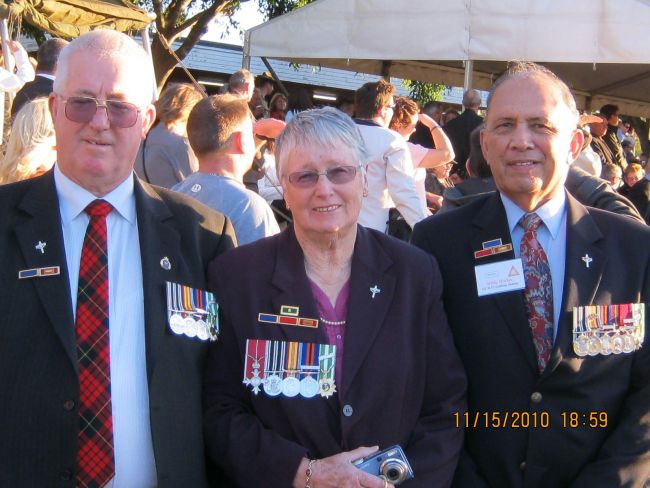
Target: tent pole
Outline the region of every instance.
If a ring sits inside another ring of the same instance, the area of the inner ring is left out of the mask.
[[[384,80],[390,83],[390,71],[392,63],[391,61],[385,60],[383,61],[382,62],[381,71],[381,75]]]
[[[246,30],[245,34],[244,39],[242,64],[242,68],[245,69],[250,70],[250,32]]]
[[[473,60],[465,60],[464,65],[465,63],[464,82],[464,91],[470,90],[472,88],[473,78]]]
[[[153,59],[151,49],[151,43],[149,33],[149,26],[148,26],[141,30],[141,36],[143,47],[147,53],[151,62],[152,68],[155,73]],[[156,83],[155,78],[154,78],[152,90],[153,90],[153,100],[156,101],[158,100],[158,91]]]
[[[261,59],[264,64],[271,74],[274,79],[278,85],[283,94],[288,97],[290,95],[289,94],[286,88],[271,65],[270,64],[266,57],[261,57]]]

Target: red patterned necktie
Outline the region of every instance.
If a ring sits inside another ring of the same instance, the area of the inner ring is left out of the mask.
[[[76,326],[80,395],[79,413],[80,417],[79,446],[77,459],[78,467],[77,482],[79,487],[102,487],[114,477],[113,433],[110,384],[109,313],[109,295],[106,217],[112,209],[111,205],[103,200],[95,200],[86,207],[85,211],[90,217],[84,240],[80,262],[76,316]]]
[[[552,284],[550,268],[546,254],[537,238],[537,230],[542,222],[537,213],[531,213],[523,216],[519,223],[525,231],[521,241],[520,249],[526,285],[524,293],[533,340],[537,355],[540,373],[544,370],[549,359],[553,344],[553,299]]]

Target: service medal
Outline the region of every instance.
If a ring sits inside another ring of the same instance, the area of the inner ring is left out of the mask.
[[[322,397],[327,398],[333,395],[336,391],[336,387],[334,383],[333,379],[329,378],[319,380],[319,392]]]
[[[283,382],[281,378],[277,374],[273,374],[266,377],[263,386],[264,392],[268,395],[273,397],[277,396],[281,394],[283,389]]]
[[[597,337],[590,337],[588,343],[588,347],[587,351],[588,355],[593,356],[599,354],[601,350],[601,346],[600,341]]]
[[[185,324],[184,320],[180,314],[175,313],[170,315],[169,320],[170,327],[175,334],[180,335],[184,334],[185,330]]]
[[[197,336],[200,340],[205,341],[210,337],[208,324],[203,320],[201,319],[197,321]]]
[[[288,377],[283,379],[282,386],[282,392],[285,396],[290,397],[295,397],[300,393],[301,389],[300,381],[295,377]]]
[[[320,390],[320,386],[317,380],[316,380],[310,376],[307,376],[300,381],[300,394],[305,398],[311,398],[317,395]]]
[[[601,353],[604,355],[610,355],[612,351],[611,348],[611,342],[610,337],[605,335],[600,338],[601,348]]]
[[[188,316],[185,320],[185,335],[188,337],[192,338],[196,337],[197,333],[197,325],[195,320],[190,316]]]
[[[623,338],[623,344],[622,348],[623,352],[628,353],[634,351],[635,347],[635,342],[632,336],[630,335],[625,335]]]
[[[612,340],[612,344],[611,348],[613,353],[615,354],[619,354],[623,351],[623,347],[624,343],[623,339],[620,335],[616,335]]]

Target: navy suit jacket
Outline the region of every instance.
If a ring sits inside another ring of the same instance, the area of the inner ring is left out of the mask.
[[[477,296],[474,266],[514,258],[514,251],[476,260],[474,254],[484,242],[499,238],[505,243],[512,243],[507,220],[499,194],[495,193],[447,213],[427,219],[414,228],[413,243],[437,257],[445,285],[443,297],[456,345],[467,370],[469,418],[479,413],[478,428],[467,428],[465,448],[455,479],[455,486],[466,487],[643,487],[650,474],[650,346],[647,332],[641,349],[633,353],[578,357],[572,347],[572,307],[593,304],[643,303],[650,300],[650,229],[632,219],[584,206],[567,194],[567,234],[564,285],[557,335],[547,368],[539,375],[522,290],[481,297]],[[484,428],[483,414],[504,416],[505,412],[529,415],[548,416],[551,425],[525,428]],[[607,426],[589,427],[590,412],[607,412]],[[575,428],[563,425],[572,411],[580,414],[580,425]],[[582,258],[587,254],[592,260],[588,268]]]
[[[234,250],[217,259],[209,268],[209,280],[221,308],[221,339],[210,349],[207,363],[205,397],[205,433],[209,456],[231,477],[228,486],[284,488],[290,487],[302,457],[323,458],[364,445],[385,448],[395,444],[403,445],[416,476],[403,486],[427,488],[449,486],[456,466],[463,432],[455,426],[453,413],[465,409],[465,375],[454,347],[441,302],[442,283],[435,260],[409,245],[375,231],[359,227],[352,262],[343,362],[343,384],[337,386],[337,393],[329,398],[271,397],[262,392],[256,395],[242,383],[246,339],[266,339],[327,344],[327,337],[322,324],[316,329],[257,322],[259,312],[279,314],[281,305],[299,306],[301,317],[319,318],[305,269],[303,253],[291,227],[280,234]],[[381,290],[373,299],[370,289],[375,286]]]
[[[40,177],[0,187],[0,272],[4,283],[0,299],[0,386],[2,393],[0,404],[0,486],[31,487],[74,487],[79,425],[78,409],[79,389],[75,331],[58,201],[53,175],[51,171]],[[136,178],[134,187],[141,254],[144,295],[146,363],[148,376],[151,430],[159,487],[207,486],[201,419],[201,382],[207,343],[173,334],[167,324],[165,282],[172,281],[203,289],[207,288],[205,270],[210,259],[233,246],[234,232],[229,222],[221,215],[181,195],[142,183]],[[19,270],[59,265],[61,274],[40,278],[18,280]],[[43,254],[34,247],[40,240],[48,243]],[[166,256],[171,263],[171,269],[164,270],[160,260]]]
[[[12,105],[11,112],[13,118],[24,104],[38,97],[48,97],[53,90],[53,80],[39,75],[37,74],[34,80],[25,84],[17,93]]]

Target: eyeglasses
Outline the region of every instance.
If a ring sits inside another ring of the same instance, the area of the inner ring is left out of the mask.
[[[355,177],[360,166],[337,166],[328,169],[327,171],[321,173],[314,170],[302,171],[292,173],[288,175],[289,182],[296,187],[304,189],[314,187],[317,183],[320,176],[322,175],[326,176],[328,180],[334,184],[345,184],[351,182]]]
[[[106,100],[102,101],[93,97],[77,96],[66,97],[57,94],[65,102],[65,114],[66,118],[73,122],[80,123],[87,123],[91,121],[99,107],[106,109],[108,119],[111,125],[120,128],[129,128],[135,125],[140,111],[139,107],[131,103],[114,100]]]

